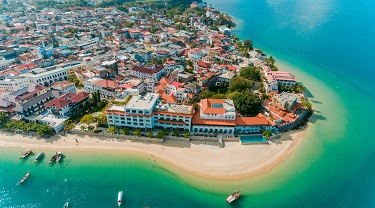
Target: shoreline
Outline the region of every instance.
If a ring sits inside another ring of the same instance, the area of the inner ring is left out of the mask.
[[[213,180],[238,180],[243,179],[266,172],[274,168],[286,158],[301,142],[307,135],[308,127],[301,130],[283,133],[280,139],[270,140],[268,144],[241,145],[239,142],[226,142],[225,148],[219,148],[217,143],[191,142],[174,141],[168,140],[161,144],[138,142],[134,142],[127,140],[122,140],[84,136],[69,134],[66,136],[55,136],[48,139],[37,139],[13,133],[0,132],[0,149],[5,147],[16,148],[24,148],[73,151],[79,154],[76,150],[98,151],[114,155],[124,154],[128,154],[143,158],[151,157],[155,159],[158,164],[172,171],[177,170],[192,176]],[[78,144],[76,142],[77,138]]]

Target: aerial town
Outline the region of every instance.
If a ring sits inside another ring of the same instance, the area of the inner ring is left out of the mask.
[[[216,137],[220,135],[227,138],[239,135],[262,134],[266,137],[289,130],[299,125],[311,108],[303,95],[303,86],[291,73],[278,70],[272,57],[255,48],[249,39],[242,41],[231,33],[235,23],[231,18],[206,4],[194,2],[183,7],[171,8],[167,5],[158,5],[139,3],[119,8],[114,6],[105,8],[76,6],[68,9],[51,8],[35,9],[28,11],[8,11],[0,14],[0,105],[2,128],[15,130],[26,134],[51,135],[71,130],[107,134],[118,134],[162,138],[169,134],[177,137],[206,136]]]

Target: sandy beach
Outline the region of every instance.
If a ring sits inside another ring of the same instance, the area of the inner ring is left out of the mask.
[[[39,148],[55,150],[67,150],[71,151],[78,150],[84,150],[107,151],[123,153],[134,154],[144,157],[151,157],[157,161],[168,164],[193,175],[205,178],[225,180],[234,179],[240,179],[264,172],[271,169],[284,160],[293,149],[297,147],[306,134],[306,130],[282,134],[282,138],[269,141],[269,144],[242,145],[238,142],[225,142],[225,148],[219,148],[217,143],[191,142],[186,142],[166,140],[163,144],[146,143],[97,137],[93,137],[70,134],[63,136],[57,136],[47,139],[42,139],[30,138],[22,135],[10,133],[0,132],[0,146],[7,147]]]

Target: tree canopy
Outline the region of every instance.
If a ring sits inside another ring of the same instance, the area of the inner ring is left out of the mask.
[[[241,68],[240,72],[240,76],[247,79],[255,81],[261,81],[260,68],[255,67],[251,66],[247,67],[245,67]]]
[[[254,116],[258,114],[260,109],[262,105],[262,102],[258,96],[254,94],[246,93],[238,93],[234,95],[233,100],[235,106],[237,111],[243,116]]]
[[[83,116],[80,121],[81,123],[89,125],[90,124],[94,123],[94,121],[95,121],[93,116],[91,115],[93,114],[88,114],[84,116]]]
[[[236,92],[234,91],[242,92],[246,91],[252,87],[253,87],[254,83],[249,80],[246,79],[240,76],[237,76],[230,80],[229,86],[228,89],[229,92]]]

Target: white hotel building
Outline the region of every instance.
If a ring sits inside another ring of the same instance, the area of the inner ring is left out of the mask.
[[[130,99],[126,105],[113,105],[109,106],[105,112],[107,116],[107,121],[109,126],[132,127],[132,128],[151,129],[157,127],[169,128],[173,129],[177,128],[178,129],[189,131],[191,127],[191,122],[193,114],[193,106],[183,105],[164,104],[160,102],[159,98],[159,94],[152,93],[148,93],[144,96],[134,96]]]
[[[296,84],[296,80],[294,76],[291,73],[287,72],[276,71],[272,71],[269,66],[264,66],[263,69],[263,73],[266,79],[263,83],[264,87],[265,88],[267,92],[276,92],[278,91],[278,87],[279,85],[287,87],[291,87]]]

